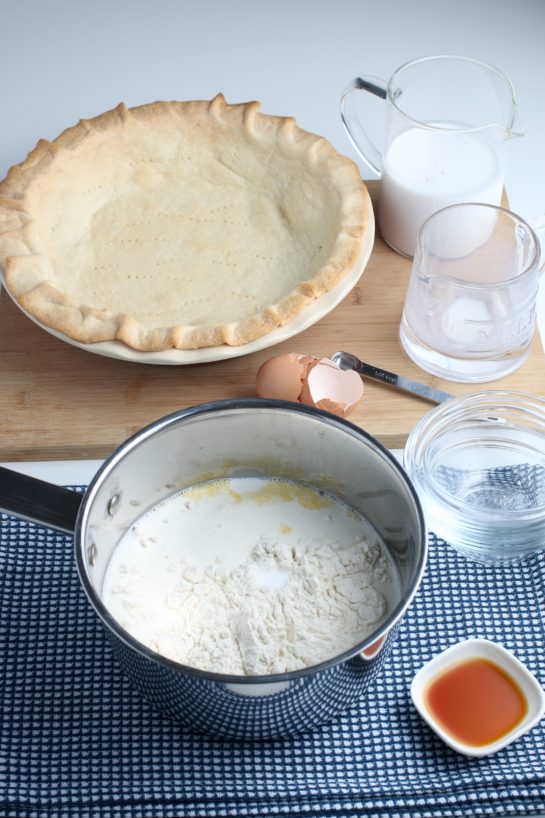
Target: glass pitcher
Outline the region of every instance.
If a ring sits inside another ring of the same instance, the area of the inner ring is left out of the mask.
[[[499,70],[478,60],[461,56],[438,55],[414,60],[397,69],[388,82],[369,76],[355,78],[346,88],[341,98],[341,116],[349,137],[364,161],[381,179],[378,221],[384,239],[394,249],[404,255],[413,257],[419,229],[425,220],[436,211],[455,203],[479,202],[495,205],[501,204],[504,180],[504,141],[523,134],[512,84]],[[354,91],[365,91],[387,101],[387,130],[385,147],[381,152],[370,139],[359,116],[361,96]]]

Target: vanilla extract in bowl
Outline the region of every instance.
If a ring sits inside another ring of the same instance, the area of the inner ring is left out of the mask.
[[[454,644],[434,657],[417,672],[411,684],[411,698],[421,716],[442,740],[454,750],[468,756],[481,757],[498,752],[532,729],[545,715],[545,692],[534,675],[517,657],[500,644],[483,638],[471,638]]]
[[[457,740],[471,746],[480,747],[502,739],[522,721],[528,710],[526,697],[516,681],[496,663],[486,658],[476,656],[459,662],[440,673],[429,682],[425,693],[426,703],[433,717]]]

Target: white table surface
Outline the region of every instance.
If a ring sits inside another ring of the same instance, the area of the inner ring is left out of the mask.
[[[476,57],[498,66],[514,83],[527,134],[507,145],[506,186],[512,209],[528,220],[545,210],[545,44],[545,0],[272,0],[96,0],[86,3],[70,0],[0,0],[3,69],[0,75],[0,176],[22,159],[41,137],[51,139],[80,118],[89,118],[123,101],[129,106],[159,99],[207,99],[222,91],[229,102],[259,99],[266,114],[293,115],[303,128],[326,136],[338,150],[357,160],[364,179],[373,176],[359,160],[344,131],[339,117],[339,96],[350,79],[362,73],[388,78],[405,61],[430,54],[447,53]],[[17,469],[60,484],[88,483],[100,461],[67,462],[11,464]],[[545,338],[545,294],[540,295],[539,323]]]

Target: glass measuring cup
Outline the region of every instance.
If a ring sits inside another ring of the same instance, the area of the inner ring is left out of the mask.
[[[512,84],[498,69],[478,60],[461,56],[438,55],[414,60],[400,67],[387,82],[368,75],[356,78],[345,88],[341,100],[341,117],[352,143],[364,161],[381,179],[378,222],[384,239],[393,249],[407,256],[413,256],[419,229],[425,220],[439,209],[458,202],[481,202],[500,205],[504,181],[504,144],[507,139],[523,135]],[[385,147],[381,151],[372,143],[360,116],[363,98],[357,91],[364,91],[385,100],[387,108],[387,129]]]
[[[472,383],[485,382],[506,376],[522,365],[530,351],[536,321],[536,301],[539,283],[541,249],[536,230],[545,236],[545,218],[535,219],[535,230],[517,215],[500,207],[478,203],[450,205],[432,215],[423,225],[419,234],[400,327],[400,340],[407,354],[423,369],[448,380]]]

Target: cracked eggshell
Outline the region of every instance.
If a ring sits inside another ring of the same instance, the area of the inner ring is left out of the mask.
[[[363,382],[359,374],[350,370],[342,370],[329,359],[324,358],[317,361],[308,370],[299,401],[342,417],[346,416],[353,411],[363,396],[364,387]]]
[[[298,401],[300,397],[306,375],[311,365],[319,360],[312,356],[295,353],[289,353],[271,358],[263,362],[256,375],[256,389],[258,397],[291,401]]]

